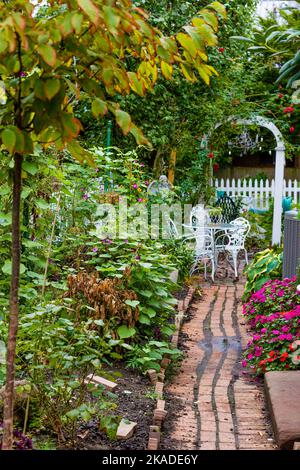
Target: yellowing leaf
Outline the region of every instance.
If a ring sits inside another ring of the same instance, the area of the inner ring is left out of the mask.
[[[224,19],[227,17],[226,7],[219,2],[217,1],[215,1],[208,5],[209,8],[211,8],[221,15]]]
[[[42,58],[50,67],[54,67],[56,63],[56,53],[55,49],[52,46],[44,44],[39,46],[38,45],[37,51]]]
[[[144,96],[146,88],[142,80],[139,80],[135,72],[128,72],[127,74],[129,78],[130,84],[131,89],[136,93],[141,96]]]
[[[216,14],[206,9],[202,9],[200,13],[201,17],[204,19],[207,24],[211,26],[214,30],[214,31],[218,31],[218,19]]]
[[[11,128],[6,128],[2,131],[1,136],[2,142],[3,144],[9,152],[9,153],[13,154],[17,139],[15,131]]]
[[[45,93],[46,96],[49,101],[59,92],[60,88],[60,83],[59,79],[53,78],[49,79],[48,79],[44,82],[43,86]]]
[[[161,61],[161,70],[164,77],[168,80],[170,80],[172,77],[173,69],[172,65],[170,65],[167,63],[163,61]]]
[[[94,3],[90,0],[77,0],[78,5],[82,10],[89,18],[92,23],[96,25],[98,25],[99,19],[99,10]]]
[[[115,10],[115,9],[109,6],[103,6],[104,15],[104,19],[106,24],[109,29],[115,30],[117,29],[121,19],[119,15],[118,16]]]
[[[150,148],[152,148],[152,146],[148,139],[144,136],[143,132],[135,125],[132,125],[130,132],[134,137],[138,145],[145,145],[149,147]]]
[[[92,105],[92,112],[96,118],[100,115],[104,116],[108,111],[107,105],[105,101],[104,101],[99,98],[97,98],[93,100]]]
[[[76,34],[78,34],[80,33],[82,24],[83,18],[82,14],[76,12],[76,13],[73,14],[71,20],[71,24],[74,29]]]
[[[192,69],[185,64],[185,65],[181,63],[180,66],[182,72],[185,77],[188,81],[195,82],[197,81],[197,79]]]
[[[182,33],[178,33],[176,37],[178,41],[184,49],[186,49],[193,58],[195,58],[197,54],[197,48],[194,42],[191,37],[186,34]]]
[[[116,120],[118,124],[121,128],[125,136],[126,135],[127,135],[131,129],[132,123],[130,115],[126,112],[121,110],[116,110],[115,112]]]
[[[72,156],[74,158],[81,163],[87,162],[90,166],[95,166],[95,161],[94,163],[93,155],[88,151],[82,147],[81,146],[77,141],[73,140],[67,144],[67,148],[70,153]]]

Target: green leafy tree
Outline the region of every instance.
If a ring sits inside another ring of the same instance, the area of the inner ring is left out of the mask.
[[[74,112],[74,104],[85,96],[90,102],[94,118],[101,118],[108,113],[112,114],[125,135],[131,133],[138,143],[148,143],[139,128],[133,123],[129,114],[121,109],[115,97],[119,95],[126,95],[133,91],[143,97],[147,90],[152,90],[160,73],[171,80],[175,65],[187,79],[193,82],[200,76],[207,84],[216,71],[208,62],[206,47],[217,43],[218,14],[225,16],[225,9],[219,2],[214,2],[195,17],[185,31],[169,37],[147,22],[147,14],[130,0],[48,0],[46,9],[40,10],[29,0],[0,2],[0,55],[1,97],[0,118],[2,146],[13,158],[12,239],[12,270],[10,300],[9,335],[7,350],[7,369],[4,405],[4,420],[3,449],[11,449],[13,430],[13,402],[16,338],[18,329],[20,261],[20,199],[22,183],[22,163],[33,152],[37,144],[48,146],[54,145],[59,149],[66,147],[74,158],[94,164],[90,153],[82,148],[76,139],[82,130],[82,124]]]

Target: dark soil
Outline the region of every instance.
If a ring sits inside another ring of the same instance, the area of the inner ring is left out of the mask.
[[[118,406],[115,413],[121,417],[138,423],[135,431],[132,437],[127,440],[109,440],[106,434],[99,430],[99,425],[97,421],[92,421],[87,425],[82,427],[79,432],[80,436],[85,436],[78,439],[78,449],[82,449],[97,450],[101,449],[108,450],[143,450],[147,448],[149,433],[149,427],[152,423],[152,419],[155,405],[155,400],[145,396],[154,391],[150,384],[149,380],[133,370],[120,368],[112,370],[112,372],[123,375],[115,379],[118,385],[114,392],[117,396],[116,402]]]
[[[184,402],[178,397],[166,391],[164,393],[164,397],[166,401],[166,408],[168,412],[167,416],[164,422],[162,432],[160,444],[160,450],[168,450],[176,448],[176,444],[171,437],[173,429],[174,431],[177,416],[184,408]]]

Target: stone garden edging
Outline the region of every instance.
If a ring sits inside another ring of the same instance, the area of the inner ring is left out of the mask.
[[[148,375],[153,385],[155,385],[155,392],[157,396],[156,407],[153,415],[152,424],[150,427],[147,450],[157,450],[159,447],[162,425],[167,415],[167,412],[165,408],[165,401],[163,398],[163,393],[165,382],[165,370],[171,362],[171,360],[168,355],[165,355],[161,362],[161,370],[158,374],[155,370],[149,370]],[[175,323],[176,329],[172,337],[171,343],[175,349],[178,345],[179,335],[184,318],[184,316],[189,307],[195,291],[194,287],[190,286],[187,294],[184,299],[178,301],[178,311],[175,317]]]

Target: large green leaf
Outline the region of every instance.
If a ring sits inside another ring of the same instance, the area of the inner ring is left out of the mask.
[[[2,271],[4,274],[11,275],[12,271],[12,261],[7,259],[2,267]],[[20,266],[20,274],[21,274],[25,273],[26,269],[25,265],[21,263]]]
[[[2,143],[11,154],[13,153],[16,145],[17,139],[16,132],[10,127],[4,129],[1,134]]]
[[[120,338],[123,339],[125,339],[134,336],[136,332],[135,328],[130,328],[125,325],[121,325],[117,330],[117,332]]]

